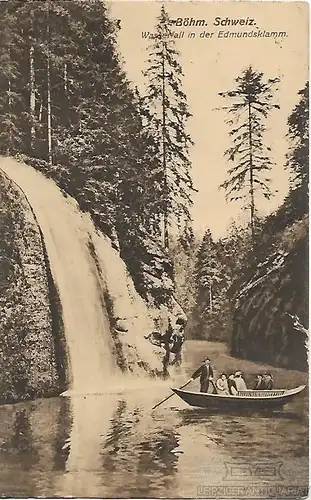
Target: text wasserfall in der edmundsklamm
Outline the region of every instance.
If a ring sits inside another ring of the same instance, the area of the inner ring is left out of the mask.
[[[250,16],[234,18],[217,16],[210,21],[202,18],[186,17],[178,17],[170,22],[172,29],[167,32],[164,36],[172,38],[220,38],[224,39],[239,38],[286,38],[289,34],[283,30],[267,30],[258,27],[255,18],[249,17]],[[159,34],[148,31],[142,31],[142,38],[151,39],[159,38]],[[193,28],[205,28],[211,26],[209,30],[205,29],[192,31]],[[182,29],[187,27],[187,31]],[[215,26],[217,30],[213,31]],[[237,28],[243,29],[238,31]]]

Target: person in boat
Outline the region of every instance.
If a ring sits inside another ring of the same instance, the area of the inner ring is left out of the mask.
[[[247,390],[247,387],[245,382],[241,371],[239,370],[235,372],[234,378],[236,385],[238,391],[242,391]]]
[[[202,361],[202,363],[200,367],[194,372],[191,378],[193,380],[194,380],[199,377],[200,377],[200,392],[208,393],[206,392],[208,392],[210,382],[213,382],[213,370],[211,364],[211,360],[207,357],[205,357]]]
[[[263,379],[264,377],[263,388],[265,390],[272,390],[273,388],[273,378],[271,374],[269,373],[265,373]]]
[[[237,395],[238,391],[235,379],[234,374],[230,374],[228,378],[228,386],[229,394],[232,395]]]
[[[228,384],[227,375],[224,373],[223,372],[216,382],[216,386],[217,388],[218,394],[223,395],[229,395],[229,391]]]
[[[256,378],[254,385],[253,390],[263,390],[264,388],[264,379],[262,374],[258,374],[257,373]]]

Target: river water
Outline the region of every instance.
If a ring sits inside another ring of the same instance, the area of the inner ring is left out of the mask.
[[[251,485],[269,487],[270,496],[288,497],[288,487],[306,487],[308,480],[307,394],[301,395],[281,412],[273,415],[258,414],[246,415],[211,415],[187,405],[175,396],[152,413],[151,407],[169,392],[169,382],[140,381],[123,381],[123,386],[111,382],[106,389],[106,395],[75,395],[0,406],[0,493],[5,496],[148,497],[163,497],[234,496],[237,488]],[[260,477],[250,475],[257,462],[269,467]],[[185,367],[186,373],[198,358],[194,348],[190,356],[189,348]],[[219,355],[219,365],[231,358]],[[285,370],[276,372],[280,379],[286,375]],[[226,486],[226,494],[221,496],[220,486]],[[241,466],[236,476],[233,472],[235,465]],[[294,377],[304,379],[305,375],[297,373]],[[282,487],[283,494],[271,487]],[[294,490],[295,496],[301,496],[299,489]],[[185,380],[184,372],[180,377],[180,384]]]

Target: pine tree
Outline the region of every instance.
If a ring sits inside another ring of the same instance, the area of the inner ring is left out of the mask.
[[[288,119],[288,128],[289,128],[287,136],[291,143],[289,151],[287,155],[287,162],[286,166],[291,170],[292,176],[291,183],[293,188],[297,187],[301,187],[305,193],[307,193],[308,187],[309,152],[309,82],[307,82],[304,88],[299,91],[298,94],[300,98],[298,103],[294,108]]]
[[[144,228],[161,244],[161,217],[163,212],[162,207],[163,185],[163,173],[159,145],[154,139],[152,132],[148,127],[144,126],[144,122],[143,118],[148,112],[144,98],[139,93],[135,88],[135,97],[136,105],[140,118],[140,131],[139,138],[140,151],[138,155],[141,168],[139,177],[135,181],[140,183],[140,198],[142,201],[141,212],[143,215],[143,219],[142,223]]]
[[[210,230],[206,230],[202,242],[196,256],[195,265],[194,277],[196,285],[196,304],[193,311],[194,325],[194,335],[196,338],[218,340],[226,340],[230,333],[230,302],[227,293],[230,282],[230,278],[228,269],[224,254],[225,250],[222,242],[215,242],[212,237]]]
[[[0,5],[3,10],[1,35],[3,39],[0,50],[0,60],[2,69],[0,95],[0,134],[3,154],[22,153],[26,161],[57,181],[61,188],[77,199],[81,209],[89,212],[97,226],[116,241],[132,273],[137,288],[146,294],[143,267],[150,259],[148,247],[151,239],[153,249],[157,247],[159,239],[159,221],[162,213],[163,177],[158,144],[151,129],[146,128],[142,122],[140,96],[133,91],[122,66],[116,45],[117,22],[110,19],[106,5],[101,0],[64,2],[60,0],[21,2],[12,0]],[[171,274],[171,266],[166,256],[161,256],[161,275]],[[158,287],[157,294],[160,300],[172,294],[172,285],[166,289],[164,284]]]
[[[220,242],[223,248],[222,255],[222,261],[226,269],[226,273],[227,281],[226,286],[227,292],[227,296],[229,300],[233,299],[235,291],[239,288],[239,284],[243,281],[246,274],[251,274],[253,271],[250,265],[250,261],[256,265],[256,260],[257,254],[254,256],[250,229],[249,224],[245,226],[241,226],[236,223],[236,221],[232,221],[225,235],[221,238]]]
[[[196,240],[193,228],[192,221],[188,220],[184,223],[183,229],[179,231],[178,240],[180,247],[182,248],[186,255],[190,256],[193,252],[194,247],[195,249]]]
[[[220,283],[222,278],[219,269],[219,262],[217,258],[217,253],[216,246],[213,240],[210,230],[206,230],[198,253],[196,265],[196,276],[198,287],[198,296],[203,295],[205,298],[205,302],[209,310],[213,312],[213,306],[215,290]]]
[[[176,299],[190,320],[195,305],[196,295],[195,264],[195,259],[198,249],[199,241],[194,234],[192,226],[188,226],[187,230],[180,232],[177,238],[171,238],[169,252],[173,264],[174,276],[174,281],[176,289],[175,295]],[[188,324],[189,329],[191,330],[191,320]]]
[[[232,276],[233,278],[242,271],[248,258],[252,248],[251,235],[249,229],[249,224],[243,225],[239,225],[236,221],[232,220],[227,230],[225,235],[220,240],[224,247],[224,253],[225,257],[228,261],[228,265],[232,270]]]
[[[52,161],[54,142],[54,125],[58,122],[61,108],[60,93],[57,87],[62,64],[58,53],[65,39],[62,35],[64,20],[68,23],[68,11],[62,2],[54,2],[50,0],[43,2],[32,2],[16,3],[15,8],[18,20],[14,23],[14,30],[19,36],[19,43],[15,45],[20,56],[15,58],[17,64],[21,71],[21,77],[19,81],[19,93],[22,103],[22,108],[14,110],[16,114],[23,117],[24,123],[25,136],[23,152],[30,156],[40,158],[46,161],[51,165]]]
[[[265,198],[270,199],[272,193],[269,187],[270,180],[267,176],[273,164],[269,154],[272,149],[264,144],[264,135],[266,128],[264,121],[273,109],[279,109],[279,105],[273,102],[273,89],[279,78],[269,79],[265,82],[263,73],[258,72],[249,67],[235,81],[237,86],[234,90],[218,93],[222,97],[231,99],[233,103],[222,108],[228,111],[229,117],[227,121],[231,128],[229,135],[232,139],[233,145],[225,152],[225,156],[235,165],[228,170],[228,179],[220,186],[226,191],[227,199],[231,201],[238,200],[246,200],[246,207],[250,212],[250,222],[252,239],[254,242],[256,227],[256,192],[260,192]]]
[[[14,154],[22,148],[23,139],[23,135],[20,124],[20,118],[15,111],[19,105],[20,107],[21,97],[18,91],[18,83],[21,78],[21,74],[20,69],[16,61],[18,54],[18,47],[20,40],[18,35],[14,29],[14,25],[17,21],[17,16],[10,2],[1,2],[0,7],[0,64],[1,68],[0,81],[0,114],[1,118],[0,123],[0,150],[2,154]]]
[[[169,247],[169,230],[173,216],[175,221],[179,225],[190,218],[189,208],[192,202],[191,197],[193,186],[190,174],[191,163],[189,157],[189,148],[193,143],[186,131],[186,125],[191,114],[189,113],[186,96],[182,89],[182,79],[183,75],[182,68],[178,60],[179,53],[175,47],[175,43],[171,36],[169,16],[163,5],[160,14],[157,19],[156,32],[151,45],[148,60],[148,67],[144,74],[148,81],[146,93],[144,97],[145,109],[145,124],[159,146],[159,157],[162,167],[161,213],[163,217],[163,240],[165,249]]]

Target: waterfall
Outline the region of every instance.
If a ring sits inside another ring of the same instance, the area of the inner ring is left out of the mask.
[[[89,216],[81,213],[76,203],[72,198],[64,196],[55,183],[31,167],[10,158],[1,158],[1,168],[12,181],[16,183],[24,193],[34,213],[43,236],[53,280],[58,292],[62,308],[62,317],[69,360],[69,375],[70,389],[75,392],[84,393],[100,392],[110,384],[109,380],[119,372],[116,365],[108,315],[103,301],[104,294],[103,283],[92,252],[90,242],[97,237],[95,228]]]

